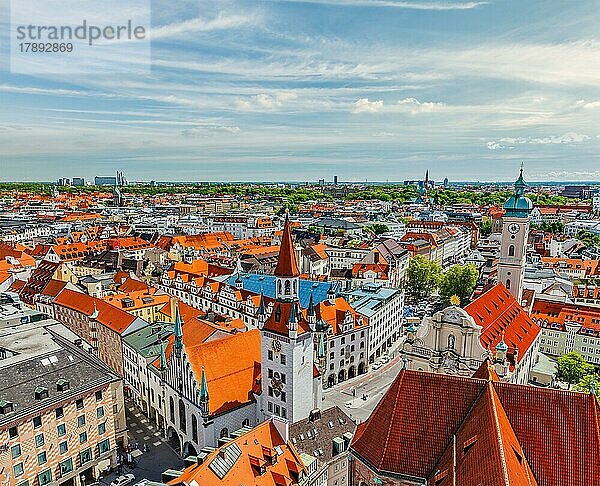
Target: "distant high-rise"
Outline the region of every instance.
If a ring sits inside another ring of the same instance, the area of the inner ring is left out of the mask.
[[[72,185],[75,186],[84,186],[85,184],[85,179],[80,177],[73,177],[72,180]]]
[[[334,185],[337,185],[338,183],[338,177],[339,176],[335,175],[333,181]]]

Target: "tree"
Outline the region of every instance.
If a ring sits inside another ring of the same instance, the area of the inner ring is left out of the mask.
[[[492,222],[489,220],[485,220],[487,221],[482,221],[479,226],[480,226],[480,230],[482,238],[483,237],[487,237],[491,235],[492,229]]]
[[[454,295],[459,297],[461,306],[466,305],[469,301],[477,282],[479,275],[477,268],[473,264],[459,265],[457,264],[448,269],[441,279],[439,286],[439,292],[444,306],[450,305],[450,299]]]
[[[560,380],[572,385],[578,384],[585,376],[593,373],[594,369],[593,365],[587,363],[583,357],[577,351],[573,351],[560,356],[557,361],[558,365],[558,377]]]
[[[595,373],[586,375],[581,379],[577,383],[574,388],[575,390],[583,392],[592,393],[592,390],[600,399],[600,375]]]
[[[431,296],[437,289],[441,275],[441,267],[435,262],[431,261],[420,255],[416,255],[410,260],[407,272],[407,282],[406,286],[407,300],[413,303],[421,301]]]
[[[367,226],[366,225],[364,229],[370,233],[371,233],[376,236],[380,235],[389,231],[389,227],[386,225],[382,223],[376,223]]]
[[[596,247],[600,248],[600,236],[591,232],[587,230],[581,230],[576,234],[576,238],[578,239],[588,247]]]

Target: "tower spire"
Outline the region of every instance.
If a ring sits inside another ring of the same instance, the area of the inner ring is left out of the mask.
[[[286,212],[286,216],[283,230],[281,243],[277,266],[275,272],[275,276],[280,277],[299,277],[299,271],[297,266],[291,232],[289,217]]]
[[[179,304],[177,303],[175,307],[175,314],[174,337],[174,351],[176,356],[180,357],[182,352],[183,344],[182,340],[183,336],[182,327],[182,323],[179,311]]]

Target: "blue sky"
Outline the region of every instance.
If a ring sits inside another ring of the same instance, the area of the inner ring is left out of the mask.
[[[0,0],[2,33],[0,53],[0,180],[53,180],[60,177],[107,175],[121,168],[130,180],[294,180],[299,181],[338,178],[348,181],[395,181],[419,177],[428,169],[433,179],[468,180],[513,180],[523,160],[527,180],[600,180],[600,12],[596,1],[513,0],[468,1],[446,0],[180,1],[152,1],[152,67],[150,73],[134,59],[123,55],[108,72],[94,75],[23,75],[10,73],[7,46],[8,0]]]

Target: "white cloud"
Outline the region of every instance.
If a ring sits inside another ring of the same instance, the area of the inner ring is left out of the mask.
[[[237,109],[244,111],[251,111],[274,110],[282,107],[284,103],[296,99],[297,95],[292,92],[282,92],[272,95],[263,93],[244,99],[236,100],[235,105]]]
[[[407,108],[411,114],[423,113],[428,112],[433,112],[442,110],[447,106],[443,103],[437,102],[419,102],[416,98],[410,97],[412,98],[406,98],[398,101],[398,105],[404,108]]]
[[[600,108],[600,101],[586,101],[582,99],[583,100],[578,100],[576,103],[577,106],[584,109],[595,109]]]
[[[186,137],[205,136],[215,132],[222,132],[227,134],[236,135],[240,133],[240,128],[237,126],[218,126],[200,126],[189,129],[182,130],[181,134]]]
[[[563,144],[574,144],[581,143],[591,140],[590,136],[584,134],[580,134],[572,132],[569,132],[559,136],[552,136],[539,138],[537,137],[505,137],[494,141],[490,141],[486,144],[489,150],[508,149],[512,149],[519,145],[525,145],[529,144],[534,145]]]
[[[354,102],[354,106],[353,113],[373,113],[378,112],[382,110],[384,106],[383,100],[369,101],[369,98],[362,98]]]
[[[150,33],[150,39],[157,39],[175,36],[181,34],[185,34],[197,32],[208,32],[220,30],[233,29],[253,24],[257,21],[253,15],[220,15],[213,19],[207,19],[199,17],[180,22],[153,28]]]

